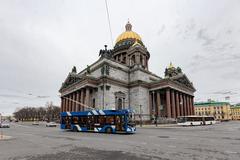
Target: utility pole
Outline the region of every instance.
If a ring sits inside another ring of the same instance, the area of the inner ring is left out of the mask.
[[[80,102],[74,100],[70,98],[65,97],[61,97],[63,98],[71,101],[71,102],[75,102],[74,103],[82,105],[84,108],[92,109],[96,109],[92,107],[91,107]]]

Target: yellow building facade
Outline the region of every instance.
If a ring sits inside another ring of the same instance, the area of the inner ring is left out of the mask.
[[[231,107],[231,114],[232,120],[240,120],[240,106],[235,106]]]
[[[218,102],[213,101],[209,102],[203,102],[195,103],[194,105],[194,109],[195,115],[204,116],[202,115],[210,116],[214,116],[216,120],[231,120],[231,111],[230,104],[227,102]]]

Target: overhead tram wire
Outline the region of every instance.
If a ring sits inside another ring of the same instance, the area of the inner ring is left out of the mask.
[[[84,107],[85,108],[92,110],[96,109],[94,108],[82,103],[70,98],[64,97],[64,96],[61,98],[65,99],[70,100],[70,101],[80,105]]]
[[[107,0],[105,0],[105,3],[107,15],[109,28],[110,36],[112,47],[113,49],[113,39],[111,27],[110,19],[108,7]]]

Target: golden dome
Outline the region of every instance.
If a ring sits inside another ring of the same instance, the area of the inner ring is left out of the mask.
[[[126,31],[119,35],[116,41],[116,43],[117,43],[123,40],[128,39],[134,39],[136,41],[137,40],[141,41],[141,37],[136,33],[131,30],[132,29],[132,25],[128,22],[125,27],[126,29]]]

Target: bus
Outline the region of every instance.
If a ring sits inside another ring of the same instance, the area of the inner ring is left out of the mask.
[[[62,112],[61,115],[61,126],[60,124],[61,129],[66,130],[70,130],[76,132],[89,132],[110,133],[135,133],[136,131],[136,127],[135,123],[133,119],[133,111],[126,109],[122,109],[124,110],[93,110],[77,112]]]
[[[216,124],[216,122],[213,116],[181,116],[177,118],[177,124],[183,126],[188,126],[203,125],[209,125]]]

